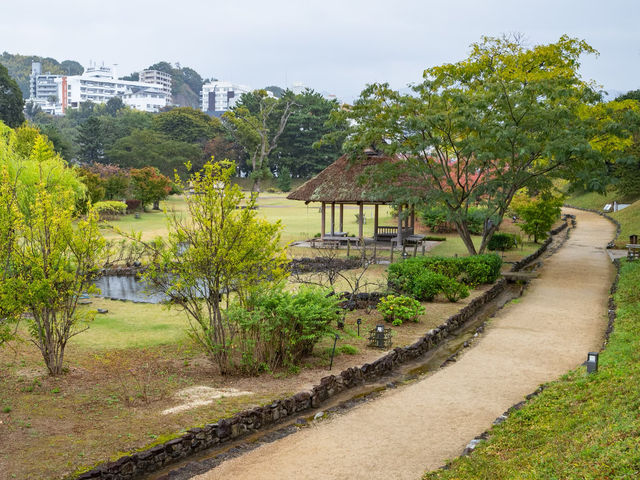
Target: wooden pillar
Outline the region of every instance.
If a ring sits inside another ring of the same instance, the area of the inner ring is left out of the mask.
[[[374,241],[377,241],[377,236],[379,220],[379,205],[375,203],[374,210]]]
[[[332,202],[331,205],[331,226],[330,224],[331,230],[331,235],[334,236],[335,234],[335,202]]]
[[[339,210],[339,228],[340,232],[344,232],[344,221],[343,223],[344,217],[344,204],[340,203]]]
[[[411,208],[411,216],[410,227],[413,235],[414,233],[415,235],[415,209],[413,205]]]
[[[325,217],[326,203],[322,201],[321,206],[321,238],[323,239],[325,235],[326,226],[325,221]]]
[[[397,246],[401,246],[403,242],[402,233],[403,224],[402,217],[403,207],[401,203],[398,208],[397,225]]]
[[[363,220],[364,216],[363,211],[363,203],[359,201],[359,226],[358,224],[359,230],[359,238],[362,242],[363,238]]]

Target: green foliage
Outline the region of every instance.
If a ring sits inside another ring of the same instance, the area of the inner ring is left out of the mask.
[[[186,197],[188,215],[173,215],[168,217],[169,239],[144,243],[156,258],[145,274],[145,278],[170,298],[172,305],[183,309],[187,314],[191,325],[190,332],[195,341],[201,346],[223,374],[230,371],[234,342],[238,331],[231,327],[222,308],[221,293],[235,291],[242,304],[251,290],[264,283],[277,283],[286,276],[287,255],[280,245],[281,224],[268,222],[257,216],[256,195],[245,198],[239,187],[231,181],[235,168],[234,163],[222,161],[217,163],[207,162],[202,170],[193,174],[190,181],[194,194]],[[175,180],[180,188],[186,187],[179,177]],[[247,208],[238,208],[242,203]]]
[[[297,95],[288,90],[283,93],[278,109],[282,109],[287,99],[295,102],[295,108],[290,116],[274,151],[271,163],[278,170],[283,167],[288,168],[292,176],[298,178],[309,178],[321,171],[338,158],[342,153],[341,147],[346,135],[347,124],[343,121],[337,121],[330,123],[331,114],[339,110],[340,106],[336,100],[327,100],[319,93],[309,89]],[[323,136],[331,134],[331,141],[320,142]]]
[[[564,201],[563,196],[555,196],[547,192],[543,192],[535,198],[529,198],[522,191],[514,200],[512,207],[518,216],[522,221],[519,225],[523,232],[530,236],[534,236],[534,242],[546,238],[547,234],[555,222],[560,218],[562,205]]]
[[[418,214],[425,225],[429,227],[432,232],[439,233],[448,233],[458,231],[455,222],[451,219],[450,214],[445,206],[440,206],[432,205],[419,207]],[[489,214],[487,208],[479,207],[469,207],[467,214],[467,228],[470,233],[476,235],[481,235],[483,231],[485,221],[488,219],[495,223],[499,221],[498,216]]]
[[[83,219],[75,219],[74,214],[77,197],[72,185],[59,180],[75,178],[75,174],[53,152],[42,137],[36,137],[28,160],[16,152],[25,151],[16,142],[0,143],[0,156],[2,171],[0,182],[0,253],[3,257],[0,267],[3,280],[0,289],[0,313],[10,318],[24,311],[29,312],[28,329],[34,343],[40,351],[50,374],[57,375],[62,373],[65,347],[69,339],[85,329],[84,324],[90,318],[77,312],[78,296],[87,291],[92,292],[91,275],[97,270],[105,243],[99,231],[96,212],[91,212]],[[16,139],[16,135],[0,136],[0,139]],[[46,167],[54,164],[55,171]],[[11,172],[18,165],[24,167]],[[29,168],[34,162],[37,168]]]
[[[456,302],[461,299],[465,298],[469,296],[469,289],[466,285],[455,280],[450,278],[445,277],[445,278],[441,280],[440,285],[441,290],[445,297],[451,302]]]
[[[419,322],[419,316],[425,312],[425,308],[418,301],[406,296],[401,296],[389,295],[381,298],[376,308],[383,316],[385,321],[390,322],[395,326],[402,325],[403,322]]]
[[[470,254],[485,252],[487,243],[500,224],[516,192],[525,186],[539,191],[551,183],[551,174],[573,179],[599,176],[614,151],[620,150],[617,138],[629,138],[629,130],[616,128],[617,119],[589,110],[598,105],[599,95],[579,75],[580,57],[585,54],[594,54],[595,50],[584,41],[563,36],[555,43],[527,47],[518,36],[510,38],[485,38],[472,46],[470,57],[455,63],[448,63],[425,70],[423,82],[414,86],[412,94],[401,94],[385,84],[374,84],[367,87],[350,110],[342,112],[352,123],[345,147],[354,157],[361,156],[364,149],[373,145],[384,153],[407,159],[371,172],[370,180],[377,189],[409,203],[422,202],[446,205],[448,212],[447,219],[454,223]],[[484,207],[481,244],[477,251],[471,237],[469,211],[474,206]],[[390,173],[408,179],[399,186],[389,181]]]
[[[486,254],[467,257],[454,258],[448,257],[416,257],[407,259],[389,266],[388,273],[388,284],[394,291],[407,293],[420,300],[431,301],[442,292],[451,302],[467,297],[469,293],[465,285],[473,286],[488,283],[493,283],[499,277],[502,261],[499,256],[492,254]]]
[[[102,202],[97,202],[93,204],[93,210],[98,213],[101,218],[106,217],[116,216],[125,214],[127,210],[127,205],[125,202],[117,201],[104,201]]]
[[[252,190],[260,191],[260,181],[270,177],[271,173],[269,166],[270,156],[277,146],[279,140],[296,105],[294,99],[288,96],[280,100],[268,96],[265,90],[258,90],[248,94],[244,94],[234,108],[223,115],[223,121],[228,133],[244,150],[249,157],[252,178],[254,182]]]
[[[303,287],[296,293],[287,292],[282,284],[275,287],[261,288],[252,291],[246,300],[231,307],[228,312],[228,321],[239,329],[239,334],[231,347],[236,349],[235,354],[239,356],[241,370],[248,373],[257,373],[266,366],[271,370],[284,366],[290,367],[298,364],[302,358],[310,354],[319,340],[332,331],[331,326],[340,316],[336,313],[339,299],[324,289],[313,287]]]
[[[0,121],[2,121],[11,127],[17,127],[22,124],[25,120],[23,113],[24,103],[22,95],[17,83],[10,77],[6,68],[0,63]]]
[[[97,116],[92,116],[79,126],[77,141],[79,148],[79,159],[83,162],[90,163],[101,162],[104,158],[104,136],[100,120]]]
[[[516,248],[519,242],[516,234],[507,233],[503,232],[496,232],[489,241],[487,246],[488,250],[493,251],[504,251]]]
[[[291,179],[292,181],[290,170],[286,167],[282,167],[279,172],[276,183],[279,189],[283,192],[287,192],[291,190]]]
[[[168,196],[171,189],[172,182],[169,178],[163,175],[155,167],[145,167],[140,169],[131,169],[130,174],[133,197],[141,202],[143,209],[149,204],[153,204],[154,209],[159,209],[159,202]]]
[[[217,118],[211,117],[205,113],[197,109],[189,107],[177,107],[165,112],[159,113],[153,117],[153,129],[163,134],[168,138],[172,140],[191,144],[204,142],[211,139],[222,130],[221,123]]]
[[[29,98],[29,78],[32,68],[32,62],[40,62],[42,66],[42,71],[54,74],[78,75],[83,73],[84,69],[78,62],[70,60],[59,62],[55,58],[34,56],[27,56],[16,54],[11,54],[7,52],[3,52],[0,56],[0,64],[2,64],[7,68],[10,75],[17,83],[22,93],[22,97]]]
[[[340,353],[348,355],[355,355],[359,353],[359,352],[358,348],[349,344],[345,344],[338,347],[337,351]]]
[[[152,167],[156,168],[165,175],[172,175],[175,170],[185,173],[185,163],[200,162],[202,152],[199,146],[171,139],[161,133],[146,129],[134,129],[130,135],[122,137],[115,141],[111,149],[107,151],[108,158],[113,162],[123,167],[136,168]]]

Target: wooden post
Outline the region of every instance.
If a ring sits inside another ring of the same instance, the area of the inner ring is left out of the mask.
[[[363,211],[363,203],[359,202],[359,238],[362,242],[363,240],[363,216],[364,218]]]
[[[390,263],[393,263],[394,251],[394,244],[395,240],[392,239],[390,242],[391,249],[390,258]]]
[[[347,239],[347,257],[351,256],[350,255],[350,241],[351,240]]]
[[[373,262],[376,263],[377,249],[377,244],[375,240],[374,239],[373,248]]]
[[[415,235],[415,209],[412,205],[411,210],[411,214],[410,227],[413,235],[414,233]]]
[[[426,255],[425,254],[425,245],[423,241],[422,246],[422,256]]]
[[[402,232],[403,225],[402,216],[403,207],[401,203],[398,208],[397,227],[398,231],[397,232],[397,242],[398,246],[402,244],[403,243]]]
[[[414,246],[413,258],[414,257],[418,256],[417,255],[418,243],[416,242]]]
[[[332,202],[331,205],[331,235],[334,236],[335,234],[335,202]]]
[[[374,210],[374,242],[377,241],[377,237],[379,220],[379,205],[375,203]]]
[[[326,226],[325,219],[325,215],[326,203],[322,201],[321,206],[321,238],[324,239]]]
[[[340,232],[344,232],[344,225],[343,221],[344,215],[344,204],[340,203],[339,208],[339,228]]]

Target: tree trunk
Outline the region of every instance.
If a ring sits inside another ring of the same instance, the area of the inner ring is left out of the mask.
[[[460,222],[456,221],[455,224],[459,235],[466,247],[470,255],[476,255],[477,253],[471,235],[465,222]]]

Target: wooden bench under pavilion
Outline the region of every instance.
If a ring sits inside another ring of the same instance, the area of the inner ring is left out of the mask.
[[[321,240],[329,242],[364,242],[363,226],[364,222],[364,205],[374,205],[374,241],[389,241],[394,240],[401,246],[407,237],[414,235],[415,225],[415,212],[412,205],[399,205],[397,225],[387,226],[379,226],[379,206],[392,204],[396,203],[393,198],[375,193],[359,182],[366,168],[378,165],[384,162],[392,162],[397,161],[389,157],[370,152],[365,159],[351,162],[345,154],[313,178],[309,180],[287,196],[288,199],[303,201],[307,204],[311,202],[321,202]],[[344,205],[355,205],[359,206],[358,221],[358,237],[347,237],[344,231]],[[326,213],[327,207],[330,207],[330,220],[327,231]],[[410,213],[403,218],[402,213],[404,209],[408,209]],[[336,205],[339,209],[336,217]]]

